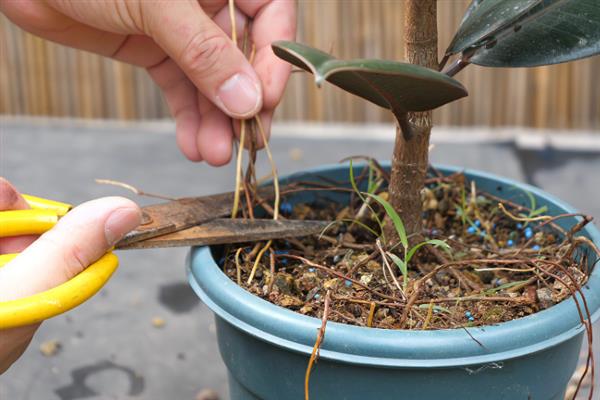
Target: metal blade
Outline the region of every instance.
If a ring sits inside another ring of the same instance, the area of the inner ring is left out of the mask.
[[[142,223],[137,229],[128,233],[118,244],[122,246],[162,235],[179,231],[219,218],[224,217],[230,214],[233,204],[234,192],[225,193],[207,196],[184,198],[164,203],[142,207]],[[267,196],[272,193],[272,189],[268,188],[258,190],[261,196]]]
[[[121,245],[144,240],[153,237],[177,231],[212,220],[213,219],[225,216],[231,211],[231,206],[233,197],[233,193],[224,193],[216,195],[203,197],[179,199],[171,202],[147,206],[142,209],[142,223],[137,229],[127,234],[119,243]]]
[[[255,220],[246,220],[222,218],[213,220],[198,226],[133,243],[126,243],[120,242],[116,245],[116,249],[138,249],[172,247],[181,247],[233,243],[305,236],[318,233],[328,225],[328,221],[296,220],[284,220],[280,221],[259,219]]]

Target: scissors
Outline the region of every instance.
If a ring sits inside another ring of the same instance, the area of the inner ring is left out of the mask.
[[[118,257],[112,253],[112,249],[145,249],[150,248],[210,245],[306,236],[317,233],[327,226],[327,221],[255,219],[248,220],[224,218],[231,213],[234,193],[230,192],[207,196],[183,198],[163,203],[142,207],[142,221],[139,227],[125,236],[107,253],[72,279],[52,289],[24,298],[4,302],[0,302],[0,330],[33,324],[63,313],[79,305],[99,291],[118,267]],[[32,209],[0,212],[0,237],[16,236],[30,234],[41,234],[53,227],[61,217],[67,214],[72,207],[68,204],[28,195],[22,195]],[[0,268],[18,255],[18,254],[0,255]]]

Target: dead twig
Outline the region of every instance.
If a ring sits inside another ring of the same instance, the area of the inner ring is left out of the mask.
[[[374,316],[375,309],[376,307],[376,303],[372,302],[370,302],[370,307],[368,316],[367,321],[367,327],[372,327],[373,320]]]
[[[384,251],[382,247],[379,239],[377,239],[376,242],[376,246],[378,249],[382,257],[383,261],[383,265],[384,277],[386,276],[385,274],[386,268],[389,273],[392,277],[394,283],[399,292],[404,299],[406,299],[406,297],[403,290],[398,281],[387,259],[387,256]]]
[[[142,196],[156,198],[171,201],[177,200],[176,198],[170,197],[164,195],[151,193],[143,191],[133,186],[123,182],[113,180],[105,179],[95,179],[95,182],[99,184],[103,184],[121,187],[131,191],[137,195]]]
[[[269,240],[265,246],[261,249],[256,258],[254,264],[247,282],[248,287],[249,286],[254,278],[258,265],[261,259],[264,254],[270,247],[272,243],[272,240]]]
[[[443,298],[427,299],[419,300],[415,301],[415,304],[427,304],[431,302],[436,303],[456,302],[475,301],[503,302],[525,303],[529,303],[530,301],[523,297],[514,297],[492,296],[467,296],[465,297],[457,297],[453,298],[451,297]]]
[[[305,396],[305,400],[309,400],[309,388],[310,378],[313,366],[319,356],[320,347],[325,335],[326,328],[329,312],[331,297],[330,290],[327,290],[325,297],[324,309],[323,312],[321,326],[318,332],[315,344],[312,351],[306,371],[305,376],[305,383],[304,388]]]

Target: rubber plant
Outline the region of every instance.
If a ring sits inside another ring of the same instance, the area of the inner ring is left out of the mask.
[[[421,193],[427,173],[429,142],[432,125],[431,110],[466,96],[468,91],[453,76],[470,64],[493,67],[530,67],[571,61],[600,53],[600,8],[597,0],[473,0],[468,7],[461,23],[442,60],[438,63],[437,13],[435,0],[406,0],[404,34],[406,63],[375,59],[340,60],[327,53],[299,43],[283,41],[275,42],[272,47],[277,56],[304,70],[313,73],[318,86],[327,81],[351,93],[390,110],[397,120],[397,127],[389,187],[390,202],[400,215],[409,237],[417,238],[421,230]],[[392,224],[386,224],[388,240],[397,240]]]

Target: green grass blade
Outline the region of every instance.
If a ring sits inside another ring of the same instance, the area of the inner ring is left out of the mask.
[[[524,192],[528,198],[530,203],[530,208],[531,210],[535,210],[536,208],[536,200],[532,193],[526,190],[524,190]]]
[[[519,285],[526,282],[526,280],[522,280],[520,281],[510,282],[499,286],[495,288],[488,289],[483,292],[484,295],[490,295],[502,290],[511,288],[512,287]]]
[[[422,247],[426,245],[432,245],[436,247],[440,247],[445,250],[447,251],[451,248],[450,247],[446,242],[438,239],[432,239],[419,243],[410,249],[407,254],[405,262],[408,264],[416,252]]]
[[[405,228],[401,219],[401,218],[392,205],[380,196],[375,194],[363,193],[374,199],[383,206],[387,214],[392,221],[397,232],[401,242],[405,249],[409,248],[408,247],[408,240]]]
[[[358,225],[364,229],[368,231],[376,237],[380,237],[378,236],[380,235],[367,225],[356,219],[347,218],[343,218],[345,219],[336,220],[329,223],[321,232],[319,236],[320,240],[325,233],[325,232],[335,225],[335,224],[348,222],[354,224]]]
[[[444,307],[435,305],[432,308],[434,312],[442,312],[450,314],[451,313],[450,310]],[[417,307],[420,309],[425,310],[429,309],[430,305],[431,304],[421,304]]]
[[[408,285],[408,270],[407,265],[401,258],[396,255],[390,252],[387,252],[387,254],[398,267],[400,270],[403,276],[403,288],[405,291]]]
[[[383,228],[383,224],[373,209],[366,201],[366,199],[361,192],[358,187],[355,180],[353,166],[353,162],[351,158],[349,164],[350,168],[349,175],[351,184],[353,189],[359,197],[363,203],[365,203],[369,209],[372,213],[377,223],[380,228],[381,233],[380,235],[384,243],[386,242]]]
[[[372,193],[374,192],[374,175],[373,164],[371,160],[369,160],[368,165],[368,177],[367,192]]]
[[[461,215],[461,219],[463,226],[465,225],[467,216],[466,213],[467,209],[466,200],[466,191],[464,186],[463,185],[461,192],[461,209],[462,211],[460,215]]]
[[[366,200],[362,193],[359,189],[356,183],[354,175],[353,165],[353,161],[351,159],[349,163],[350,167],[349,174],[351,184],[353,189],[362,201],[365,202]]]
[[[547,206],[544,206],[537,209],[531,211],[529,215],[529,218],[531,218],[547,212],[548,209]]]

